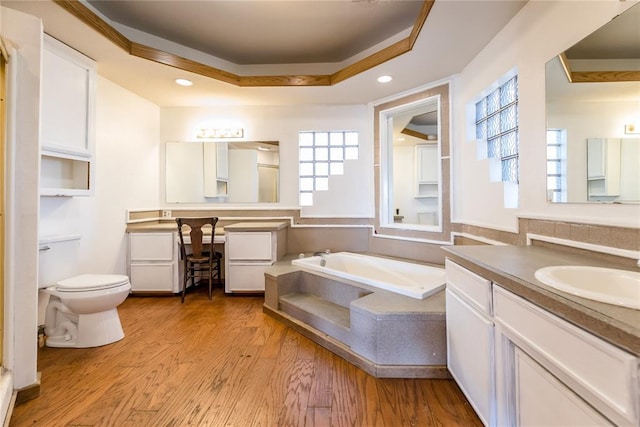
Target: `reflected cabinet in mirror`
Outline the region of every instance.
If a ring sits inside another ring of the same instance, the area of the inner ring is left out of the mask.
[[[636,4],[601,28],[550,61],[546,65],[547,182],[548,198],[549,202],[589,203],[640,203],[640,134],[637,129],[640,119],[640,4]]]
[[[245,141],[241,142],[167,142],[165,148],[165,183],[167,203],[238,203],[242,202],[265,203],[276,203],[279,199],[279,143],[275,141]]]

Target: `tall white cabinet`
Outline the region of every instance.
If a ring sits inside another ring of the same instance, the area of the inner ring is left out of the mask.
[[[96,89],[96,66],[94,61],[68,46],[45,34],[44,38],[41,110],[41,151],[40,194],[44,196],[85,196],[93,194],[94,178],[95,103]]]

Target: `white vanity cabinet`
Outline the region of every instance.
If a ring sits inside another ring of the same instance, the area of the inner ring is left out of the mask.
[[[176,232],[141,232],[139,233],[129,233],[129,275],[132,288],[132,292],[162,292],[173,293],[178,292],[178,246],[176,242]]]
[[[496,375],[498,387],[497,401],[498,409],[498,425],[533,425],[578,426],[599,425],[639,426],[640,420],[640,359],[532,304],[499,286],[494,286],[493,293],[496,330]]]
[[[640,426],[640,359],[510,292],[498,283],[492,282],[447,259],[447,301],[446,305],[448,368],[484,424],[490,426],[570,426],[605,425]]]
[[[447,359],[448,369],[485,425],[495,425],[495,381],[493,357],[494,341],[494,325],[492,317],[491,292],[491,282],[447,259],[446,264],[447,283],[446,288]]]
[[[264,271],[286,253],[286,222],[261,222],[249,223],[242,223],[232,224],[225,227],[225,292],[230,293],[253,292],[264,292],[265,288]]]
[[[44,196],[84,196],[93,194],[94,170],[95,107],[96,85],[96,66],[94,61],[75,50],[45,34],[44,38],[41,109],[41,151],[40,194]]]

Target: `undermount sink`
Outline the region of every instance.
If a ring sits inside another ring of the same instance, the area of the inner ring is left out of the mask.
[[[586,266],[551,266],[539,269],[535,273],[536,279],[547,285],[564,292],[585,298],[611,304],[640,310],[640,273],[624,270]]]

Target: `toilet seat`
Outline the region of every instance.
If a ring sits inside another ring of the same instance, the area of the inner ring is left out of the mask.
[[[77,292],[101,290],[113,288],[124,285],[129,283],[129,278],[125,275],[103,274],[84,274],[57,282],[55,287],[58,292]]]

